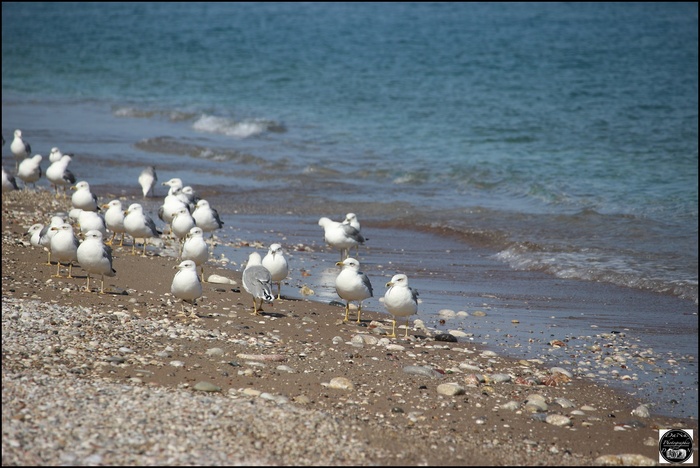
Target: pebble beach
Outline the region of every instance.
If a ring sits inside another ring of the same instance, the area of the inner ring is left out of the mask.
[[[653,465],[658,463],[658,432],[664,428],[697,429],[697,420],[656,415],[649,402],[593,382],[566,362],[556,367],[537,359],[514,359],[458,339],[459,335],[437,330],[419,320],[411,320],[407,340],[401,328],[393,339],[388,315],[364,310],[361,323],[343,321],[343,307],[286,295],[254,317],[249,296],[240,285],[240,274],[210,260],[205,276],[218,275],[218,281],[205,283],[196,319],[180,313],[180,304],[169,292],[177,259],[149,246],[146,257],[131,254],[131,244],[114,248],[116,276],[105,281],[106,294],[84,291],[86,273],[75,265],[72,278],[54,278],[56,265],[46,265],[46,251],[32,246],[25,234],[29,226],[67,208],[66,202],[47,190],[3,192],[2,237],[3,465],[371,465],[375,466],[468,465]],[[628,359],[624,334],[601,332],[583,345],[589,361]],[[637,351],[635,359],[654,359]]]

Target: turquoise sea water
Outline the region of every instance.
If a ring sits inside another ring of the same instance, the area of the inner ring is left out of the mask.
[[[477,249],[506,271],[530,273],[552,292],[540,311],[544,326],[586,327],[578,313],[614,328],[630,324],[645,329],[644,345],[693,354],[697,347],[698,260],[698,9],[695,3],[323,3],[2,3],[2,133],[8,144],[15,128],[21,128],[35,151],[47,157],[52,145],[77,155],[71,170],[91,184],[116,193],[124,187],[136,194],[135,180],[145,165],[156,164],[160,180],[178,177],[212,198],[232,229],[241,215],[276,214],[311,224],[288,236],[306,244],[322,235],[315,221],[322,215],[337,219],[354,210],[364,226],[417,234],[449,234],[468,252]],[[488,301],[493,277],[476,278],[464,261],[424,247],[435,255],[428,274],[417,266],[414,273],[427,306],[458,308],[450,300],[476,297],[475,306]],[[630,293],[630,300],[612,301],[573,294],[560,302],[569,281],[606,287],[603,297],[619,288]],[[507,324],[535,305],[540,286],[512,281],[514,297],[525,297],[523,308],[509,316],[511,304],[501,304],[500,317]],[[697,413],[697,395],[678,397],[687,413]],[[693,360],[682,382],[697,387],[697,370]],[[5,144],[2,165],[11,172],[15,163]],[[616,316],[617,309],[627,312],[639,303],[640,317]]]

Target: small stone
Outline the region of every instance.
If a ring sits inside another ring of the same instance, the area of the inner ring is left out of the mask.
[[[465,393],[465,389],[459,385],[455,383],[445,383],[438,385],[437,390],[438,393],[443,395],[452,396],[461,395]]]
[[[599,457],[594,460],[594,465],[603,466],[655,466],[657,465],[656,461],[648,457],[638,454],[620,454],[618,455],[604,455]]]
[[[650,417],[650,413],[646,405],[642,404],[636,408],[631,412],[632,415],[637,417],[646,418]]]
[[[552,425],[561,427],[566,426],[572,426],[572,420],[566,416],[557,414],[551,414],[546,417],[545,422]]]
[[[353,390],[355,387],[353,383],[348,379],[344,377],[335,377],[326,385],[330,388],[345,390]]]
[[[458,342],[457,337],[449,333],[441,333],[443,334],[438,334],[434,336],[435,341],[448,342]]]
[[[443,375],[431,368],[422,366],[405,366],[402,370],[406,373],[415,375],[419,375],[432,378],[441,378]]]
[[[193,388],[198,391],[211,392],[219,392],[221,391],[221,387],[215,385],[209,382],[205,381],[199,381]]]
[[[223,349],[216,347],[215,348],[211,348],[206,350],[206,355],[211,356],[222,356],[224,353]]]

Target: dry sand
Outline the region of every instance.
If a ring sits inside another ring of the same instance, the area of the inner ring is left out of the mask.
[[[253,316],[251,298],[240,286],[240,273],[208,264],[205,276],[215,273],[232,279],[236,284],[204,283],[204,294],[197,306],[198,319],[183,316],[169,289],[177,260],[149,247],[147,257],[131,256],[131,246],[114,247],[116,277],[106,279],[107,294],[84,290],[86,273],[76,265],[73,278],[53,278],[57,267],[46,265],[46,251],[30,245],[25,233],[30,224],[47,221],[52,213],[67,210],[68,202],[41,191],[3,193],[2,297],[3,465],[105,464],[397,465],[545,465],[652,464],[658,461],[658,429],[669,428],[697,428],[697,421],[646,415],[637,408],[644,403],[574,375],[571,379],[535,361],[511,360],[468,343],[437,342],[434,329],[410,328],[409,339],[384,337],[391,326],[387,315],[364,311],[361,324],[343,322],[342,307],[283,297],[260,316]]]

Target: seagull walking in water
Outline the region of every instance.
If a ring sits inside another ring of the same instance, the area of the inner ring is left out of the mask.
[[[392,277],[391,281],[386,283],[387,290],[384,296],[384,304],[386,308],[393,317],[392,322],[392,333],[389,337],[395,337],[396,317],[406,317],[406,332],[405,336],[407,339],[408,331],[408,317],[417,313],[418,305],[418,291],[410,287],[408,283],[408,277],[404,274],[397,274]]]
[[[263,266],[260,254],[256,252],[252,252],[247,263],[242,275],[242,281],[244,288],[253,298],[253,303],[254,315],[259,315],[258,312],[262,310],[262,302],[272,303],[274,299],[271,289],[271,285],[272,281],[270,272]],[[258,299],[260,300],[260,305],[256,304]]]
[[[324,238],[327,244],[333,248],[340,250],[340,260],[341,262],[348,257],[348,252],[350,248],[358,246],[364,243],[365,239],[358,230],[350,225],[334,221],[326,217],[321,217],[318,223],[324,230]]]
[[[360,271],[360,265],[358,261],[350,256],[344,260],[335,264],[339,266],[343,268],[335,280],[336,293],[346,302],[344,322],[348,320],[350,302],[357,301],[358,305],[357,323],[361,322],[360,318],[362,307],[362,301],[373,296],[373,289],[370,280],[364,273]]]

